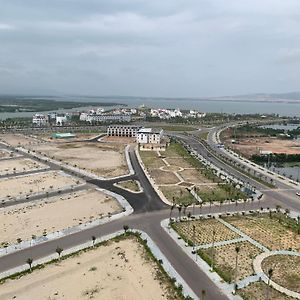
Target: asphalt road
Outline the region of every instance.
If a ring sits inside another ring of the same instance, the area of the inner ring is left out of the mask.
[[[36,260],[54,253],[57,246],[66,249],[80,244],[90,240],[92,245],[91,236],[100,237],[114,232],[123,228],[125,224],[132,228],[140,229],[146,232],[156,244],[178,272],[194,292],[200,298],[202,289],[206,290],[206,299],[213,300],[228,299],[195,263],[192,259],[185,255],[181,249],[160,226],[161,220],[169,217],[170,211],[165,204],[161,201],[145,175],[138,162],[134,152],[130,150],[130,156],[135,173],[134,175],[125,177],[128,179],[138,179],[145,192],[137,194],[128,192],[113,185],[120,180],[106,180],[104,181],[87,178],[88,182],[102,188],[110,190],[123,196],[131,204],[134,209],[134,213],[132,215],[98,226],[75,233],[56,240],[43,243],[30,248],[18,251],[0,258],[0,272],[22,265],[30,257]],[[255,209],[256,203],[247,203],[243,205],[227,204],[220,207],[213,207],[211,212],[230,211],[248,209]],[[271,207],[275,205],[273,194],[270,191],[260,205]],[[199,153],[203,154],[203,147],[191,140],[187,140]],[[283,201],[283,196],[278,197],[278,193],[275,193],[280,203]],[[47,163],[53,168],[59,168],[54,163]],[[208,213],[208,207],[202,209],[202,213]],[[175,209],[172,215],[176,215]]]

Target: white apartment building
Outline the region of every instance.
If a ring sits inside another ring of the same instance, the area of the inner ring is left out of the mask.
[[[93,114],[88,114],[86,118],[86,121],[90,123],[105,122],[130,122],[131,120],[131,115],[119,115],[105,114],[101,115]]]
[[[110,136],[129,137],[131,137],[136,138],[138,130],[142,127],[139,126],[131,125],[109,125],[107,129],[107,135]]]
[[[56,117],[56,125],[60,125],[60,126],[64,125],[67,121],[67,115],[65,114],[57,114]]]
[[[32,124],[38,126],[44,126],[48,124],[48,117],[42,114],[35,114],[32,119]]]
[[[137,143],[140,144],[160,144],[163,134],[163,130],[161,129],[143,128],[142,128],[138,130],[137,135]]]

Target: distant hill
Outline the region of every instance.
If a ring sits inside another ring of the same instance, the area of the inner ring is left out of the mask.
[[[291,92],[289,93],[269,93],[271,94],[265,93],[248,94],[244,95],[225,96],[217,97],[211,97],[208,99],[217,100],[237,100],[258,101],[267,101],[282,102],[286,101],[291,102],[300,102],[300,92]]]

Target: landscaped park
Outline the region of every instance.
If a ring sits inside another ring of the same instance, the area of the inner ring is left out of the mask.
[[[278,210],[261,213],[256,212],[228,215],[220,217],[207,215],[201,216],[197,219],[172,219],[171,226],[185,241],[213,270],[217,272],[224,282],[231,284],[233,289],[237,284],[237,293],[245,299],[253,299],[264,300],[267,292],[270,299],[292,299],[293,293],[300,293],[299,277],[300,267],[300,224],[299,219],[293,219],[285,212]],[[275,284],[268,282],[269,277]],[[263,276],[268,279],[263,280]]]
[[[187,205],[198,202],[189,190],[194,190],[204,203],[214,202],[212,201],[221,202],[243,199],[247,197],[242,191],[232,185],[224,181],[220,178],[208,167],[195,158],[179,143],[173,140],[166,150],[161,152],[145,151],[140,151],[140,155],[145,166],[153,180],[169,202],[178,204]]]

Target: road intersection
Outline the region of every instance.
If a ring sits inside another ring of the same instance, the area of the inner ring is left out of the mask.
[[[200,298],[202,289],[206,289],[206,299],[212,299],[219,300],[228,298],[210,279],[203,270],[200,269],[190,257],[186,255],[173,239],[167,234],[160,224],[162,220],[169,218],[170,210],[168,206],[162,202],[160,198],[149,181],[140,165],[132,147],[129,151],[130,160],[135,174],[122,177],[121,179],[101,180],[83,176],[87,183],[91,184],[103,189],[111,191],[124,197],[132,207],[134,211],[131,215],[97,226],[74,233],[55,240],[51,240],[47,242],[0,257],[0,273],[24,264],[28,257],[36,260],[54,253],[57,246],[66,249],[91,241],[92,236],[99,238],[117,231],[121,230],[125,224],[132,228],[144,231],[150,236],[160,250],[197,296]],[[264,190],[264,197],[260,204],[261,206],[274,208],[276,204],[299,211],[299,199],[293,196],[294,191],[269,190],[263,185],[250,178],[228,165],[209,154],[209,150],[200,142],[192,136],[185,136],[181,135],[176,137],[183,140],[190,145],[193,149],[216,165],[226,170],[246,182],[249,182],[259,190]],[[144,191],[138,194],[129,192],[114,185],[117,182],[129,179],[138,179]],[[223,209],[230,212],[245,209],[252,209],[252,203],[246,203],[244,207],[238,207],[234,204],[224,204]],[[47,164],[51,169],[61,169],[61,166],[56,164],[52,161],[48,161]],[[208,207],[203,206],[202,213],[208,213]],[[280,183],[280,188],[285,189],[291,188]],[[212,212],[218,212],[220,207],[213,207]],[[25,156],[36,159],[32,154],[23,154]],[[72,174],[82,177],[82,174]],[[186,211],[192,212],[192,208]],[[67,168],[63,171],[69,172]],[[33,197],[31,201],[36,200]],[[14,149],[6,147],[10,150]]]

